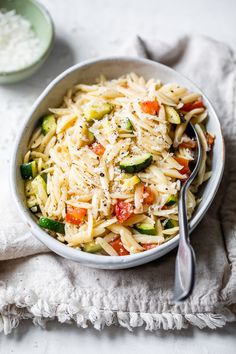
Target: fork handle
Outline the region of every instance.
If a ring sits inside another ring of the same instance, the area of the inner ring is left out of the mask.
[[[190,245],[189,238],[189,230],[187,216],[186,200],[187,194],[188,186],[189,185],[185,184],[180,191],[179,204],[178,202],[179,223],[180,243],[184,241],[186,243]]]
[[[187,216],[186,203],[186,197],[188,186],[187,184],[183,186],[180,192],[183,196],[179,198],[179,232],[180,236],[179,241],[179,246],[177,255],[176,260],[175,283],[174,298],[175,301],[181,301],[187,298],[192,292],[194,284],[195,276],[195,255],[193,249],[190,244],[189,237],[189,232]]]

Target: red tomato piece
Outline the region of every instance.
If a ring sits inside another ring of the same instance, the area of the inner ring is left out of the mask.
[[[90,148],[93,152],[99,156],[102,156],[103,155],[105,151],[105,148],[102,144],[98,143],[93,143]]]
[[[110,242],[110,244],[115,250],[118,254],[119,256],[123,256],[131,254],[124,248],[124,247],[122,243],[121,238],[118,238],[118,239],[112,242]]]
[[[189,165],[189,160],[188,160],[184,158],[179,157],[175,157],[175,159],[179,164],[183,166],[183,168],[179,171],[181,174],[185,174],[189,175],[191,174],[191,170],[189,168],[188,163]]]
[[[151,188],[147,186],[148,187],[144,187],[143,196],[144,204],[150,205],[153,204],[155,198],[154,194],[151,189]]]
[[[197,101],[193,102],[184,104],[182,108],[181,107],[180,111],[187,112],[188,112],[194,109],[199,108],[204,108],[204,105],[202,101]]]
[[[83,208],[80,208],[69,205],[67,205],[66,212],[66,216],[65,221],[69,223],[75,224],[76,225],[80,225],[83,221],[87,213],[87,210]]]
[[[159,113],[160,107],[157,101],[153,100],[155,101],[144,101],[140,103],[141,107],[141,110],[145,113],[152,115],[157,115]]]
[[[149,250],[154,248],[158,245],[156,244],[141,244],[141,245],[144,249],[145,250]]]
[[[133,214],[133,210],[134,208],[133,203],[127,202],[125,202],[121,200],[119,200],[115,205],[114,212],[115,210],[115,214],[119,222],[122,223],[126,220]]]

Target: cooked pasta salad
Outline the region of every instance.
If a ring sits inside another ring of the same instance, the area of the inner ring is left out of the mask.
[[[131,73],[117,79],[109,80],[102,76],[93,84],[78,84],[67,92],[59,108],[49,108],[48,112],[40,121],[29,143],[29,148],[20,167],[22,177],[25,181],[25,192],[28,208],[37,216],[39,226],[47,230],[50,235],[69,246],[85,252],[114,256],[122,256],[141,252],[157,247],[178,234],[178,197],[181,186],[191,173],[191,166],[198,143],[188,133],[187,125],[190,121],[195,125],[204,151],[199,172],[187,195],[187,211],[189,220],[199,201],[196,195],[199,186],[211,176],[209,160],[209,155],[214,143],[214,137],[206,131],[207,112],[200,94],[191,92],[186,88],[174,83],[163,84],[153,78],[146,81],[143,77]]]

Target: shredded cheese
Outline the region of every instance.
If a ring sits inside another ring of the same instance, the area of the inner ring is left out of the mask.
[[[9,11],[0,10],[0,72],[9,72],[19,70],[26,67],[30,65],[38,59],[40,53],[41,47],[40,42],[38,38],[33,30],[30,22],[19,14],[16,14],[15,10]]]

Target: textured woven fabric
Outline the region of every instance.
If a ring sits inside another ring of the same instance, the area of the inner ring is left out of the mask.
[[[1,189],[0,216],[0,330],[7,334],[24,318],[32,318],[34,323],[42,325],[49,319],[56,318],[61,322],[73,321],[79,326],[85,327],[91,322],[96,329],[101,329],[105,325],[119,324],[130,329],[144,325],[146,330],[167,329],[180,329],[189,325],[212,328],[221,327],[228,321],[234,321],[236,317],[236,170],[235,158],[236,154],[235,75],[234,53],[227,45],[202,37],[187,37],[167,43],[152,39],[147,40],[138,38],[129,45],[129,54],[147,57],[173,67],[197,83],[210,98],[220,118],[226,143],[226,168],[219,191],[209,211],[192,235],[191,240],[196,253],[197,261],[196,284],[193,295],[186,301],[180,304],[174,304],[171,299],[173,286],[176,249],[158,261],[136,268],[127,270],[113,271],[90,269],[51,253],[31,235],[28,229],[20,219],[13,203],[8,186],[8,177],[5,172],[8,168],[8,161],[1,161],[0,185]],[[6,142],[1,139],[0,151]]]

